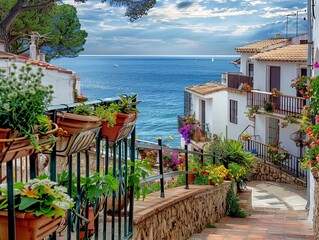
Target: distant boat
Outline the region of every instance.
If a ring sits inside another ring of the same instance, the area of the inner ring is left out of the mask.
[[[214,58],[213,57],[211,61],[214,62]]]
[[[113,64],[113,67],[117,67],[116,68],[120,66],[117,64]]]

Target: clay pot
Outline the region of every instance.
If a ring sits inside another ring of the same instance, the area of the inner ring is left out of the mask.
[[[57,217],[52,218],[44,216],[37,217],[32,213],[28,213],[16,212],[15,221],[16,219],[16,239],[32,239],[37,240],[44,239],[57,230],[61,222],[61,217],[55,216]],[[0,239],[9,239],[8,232],[8,211],[0,211]]]
[[[137,121],[138,114],[136,113],[129,114],[117,113],[116,122],[112,127],[108,125],[108,121],[102,121],[102,137],[114,142],[125,138],[129,136],[133,130],[136,124],[136,119]]]

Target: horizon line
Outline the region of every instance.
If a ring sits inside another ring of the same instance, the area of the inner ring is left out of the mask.
[[[102,54],[104,55],[96,54],[83,54],[79,55],[79,57],[82,56],[102,56],[100,57],[107,56],[121,56],[130,57],[130,56],[134,57],[139,56],[146,57],[150,56],[149,57],[155,56],[156,57],[237,57],[241,55],[228,54],[230,55],[226,54],[220,55],[222,54],[210,55],[142,55],[144,54],[138,55],[129,55],[125,54],[121,55],[122,54],[117,55],[111,54],[113,55]]]

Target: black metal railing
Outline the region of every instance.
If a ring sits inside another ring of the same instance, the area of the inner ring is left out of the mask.
[[[273,108],[271,112],[284,115],[290,115],[301,114],[302,112],[303,107],[306,103],[306,99],[301,97],[296,97],[284,95],[282,95],[278,97],[273,96],[270,92],[265,92],[253,90],[250,92],[248,92],[247,97],[247,107],[251,107],[258,106],[261,108],[264,108],[266,102],[270,103],[271,104]]]
[[[275,153],[287,153],[287,157],[285,160],[278,162],[275,158],[275,154],[272,154],[270,150],[270,146],[259,142],[254,140],[249,140],[244,142],[244,147],[246,151],[249,151],[255,154],[259,158],[263,159],[265,164],[266,163],[272,163],[278,168],[298,178],[303,178],[305,181],[307,178],[307,171],[302,169],[301,168],[301,161],[300,157],[295,156],[282,150],[277,150],[279,151]]]
[[[190,151],[186,144],[184,149],[176,148],[171,148],[164,145],[160,139],[157,144],[132,141],[136,137],[135,128],[128,138],[123,139],[114,143],[105,139],[101,138],[100,128],[92,130],[96,132],[95,139],[89,147],[85,148],[69,148],[78,150],[74,151],[70,150],[65,157],[54,147],[52,152],[47,152],[44,154],[35,154],[3,163],[0,164],[0,178],[1,182],[7,183],[9,208],[8,211],[8,235],[10,240],[14,240],[16,236],[14,195],[13,188],[14,182],[21,181],[25,182],[45,172],[49,174],[52,181],[57,181],[59,175],[64,169],[68,174],[68,193],[71,197],[76,191],[75,203],[81,205],[85,203],[86,199],[77,199],[82,193],[80,177],[88,177],[94,173],[109,174],[110,169],[112,169],[112,174],[119,182],[119,189],[106,197],[101,209],[99,208],[100,200],[93,204],[94,214],[98,216],[94,220],[94,234],[90,233],[88,229],[88,222],[84,222],[85,228],[85,237],[92,239],[131,239],[133,235],[134,199],[134,190],[133,186],[127,187],[128,178],[127,173],[135,171],[134,166],[130,167],[127,161],[135,162],[137,155],[136,148],[140,147],[158,150],[159,162],[158,173],[147,177],[146,182],[159,181],[161,186],[160,197],[165,197],[164,179],[185,173],[185,188],[189,189],[188,174],[189,155],[193,154],[200,155],[200,162],[209,161],[215,164],[215,159],[211,155],[203,153],[203,150],[197,151]],[[64,239],[80,239],[80,226],[79,222],[81,221],[79,206],[74,209],[67,212],[67,218],[65,227],[51,235],[49,239],[57,239],[58,236]],[[185,170],[173,171],[164,172],[163,163],[163,152],[174,152],[184,155],[185,163]],[[57,113],[60,111],[70,111],[79,104],[71,104],[67,105],[51,106],[48,111],[48,114],[54,122],[57,122]],[[109,104],[114,101],[118,101],[118,99],[104,99],[84,103],[90,105]],[[88,205],[86,204],[84,217],[88,218]],[[73,173],[77,177],[76,184],[72,178]],[[82,132],[79,135],[86,133]]]
[[[111,166],[113,170],[113,176],[119,180],[120,184],[118,191],[113,191],[111,195],[106,197],[101,209],[98,208],[99,200],[94,204],[94,214],[98,216],[94,221],[94,235],[90,236],[86,227],[85,236],[96,239],[130,239],[133,235],[133,208],[134,194],[127,194],[133,190],[126,187],[127,184],[128,160],[135,161],[135,141],[131,141],[128,145],[128,139],[124,139],[114,143],[101,138],[100,128],[91,130],[96,132],[91,145],[85,149],[70,147],[78,151],[70,151],[67,156],[59,156],[55,146],[52,152],[47,152],[44,154],[35,154],[3,163],[0,164],[0,181],[7,184],[8,196],[8,238],[12,240],[16,238],[15,214],[13,186],[14,182],[21,181],[25,182],[43,173],[49,173],[51,181],[57,181],[57,176],[65,169],[68,174],[68,192],[70,196],[74,197],[72,188],[75,186],[77,194],[75,198],[77,204],[84,204],[86,199],[82,200],[77,197],[81,195],[80,177],[88,177],[95,172],[107,174]],[[79,208],[75,207],[75,210],[69,210],[67,214],[67,224],[58,234],[64,236],[64,239],[80,239],[80,215]],[[51,106],[48,111],[48,114],[55,123],[57,120],[57,111],[69,111],[79,104],[70,104],[68,105]],[[108,104],[119,100],[115,99],[105,99],[84,103],[89,105]],[[72,173],[75,173],[78,180],[75,185],[72,179]],[[124,204],[129,207],[124,207],[118,196],[124,196],[125,201]],[[135,138],[135,128],[130,136],[131,140]],[[50,236],[50,239],[56,239],[57,237],[57,232]],[[121,178],[118,177],[121,170],[125,173]],[[124,209],[116,212],[115,205],[119,205],[118,209]],[[87,204],[84,212],[88,212],[88,206]],[[73,135],[83,134],[87,131]],[[84,222],[85,226],[89,222]],[[40,161],[43,157],[44,161]],[[126,204],[129,200],[130,204]]]

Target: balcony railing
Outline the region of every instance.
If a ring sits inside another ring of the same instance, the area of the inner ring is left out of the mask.
[[[272,103],[273,107],[273,112],[278,114],[287,115],[292,115],[301,114],[303,107],[306,103],[306,99],[301,97],[296,97],[284,95],[282,95],[278,97],[273,96],[270,92],[265,92],[254,90],[250,91],[252,92],[248,92],[247,97],[247,107],[251,107],[258,106],[263,109],[265,102],[269,102]]]
[[[108,174],[109,169],[113,169],[111,174],[118,179],[120,183],[118,191],[113,191],[111,195],[106,198],[105,204],[102,205],[97,202],[93,207],[96,211],[101,210],[94,221],[94,235],[89,238],[100,239],[130,239],[133,235],[134,197],[133,187],[126,186],[128,177],[126,173],[130,170],[134,172],[134,167],[128,167],[128,161],[130,160],[134,162],[137,156],[136,147],[148,148],[158,150],[159,160],[158,173],[148,177],[147,182],[159,181],[160,185],[160,197],[165,197],[164,184],[164,179],[181,174],[186,174],[185,183],[185,188],[188,189],[188,161],[190,153],[199,155],[201,162],[208,161],[215,162],[213,156],[203,153],[203,150],[199,151],[189,151],[186,144],[185,149],[175,148],[170,148],[162,144],[161,140],[157,143],[137,143],[129,139],[135,139],[135,128],[129,137],[114,143],[102,138],[100,133],[92,143],[89,148],[76,152],[72,152],[66,157],[59,157],[59,154],[54,147],[52,152],[44,154],[35,154],[3,163],[0,162],[0,182],[7,183],[9,207],[8,214],[8,240],[14,240],[16,237],[16,231],[20,231],[15,225],[15,211],[13,186],[14,182],[21,181],[25,182],[43,173],[49,173],[51,180],[57,181],[57,175],[66,169],[68,175],[68,192],[70,197],[75,190],[77,196],[81,196],[81,188],[80,177],[87,177],[96,172],[103,174]],[[74,210],[68,211],[66,219],[67,225],[62,228],[60,234],[64,236],[58,239],[79,239],[80,225],[81,220],[78,214],[79,207]],[[184,156],[185,160],[185,170],[179,171],[171,171],[164,173],[163,166],[163,151],[170,152],[175,152]],[[69,111],[77,105],[71,104],[69,105],[54,106],[50,108],[48,113],[55,122],[58,111]],[[92,101],[85,103],[90,105],[105,104],[109,104],[113,100],[105,99],[106,100]],[[86,199],[80,200],[76,198],[76,204],[85,204]],[[50,235],[50,239],[57,239],[57,233]],[[74,184],[72,177],[72,173],[76,175],[77,180]],[[86,234],[89,234],[87,227],[85,227]],[[84,211],[88,212],[88,205]],[[117,196],[122,196],[123,201]]]
[[[288,153],[288,156],[286,160],[279,162],[281,163],[274,164],[274,167],[275,166],[281,170],[283,170],[294,176],[298,178],[302,178],[307,181],[307,171],[302,169],[301,168],[301,158]],[[254,153],[258,157],[264,160],[264,163],[272,163],[276,162],[274,158],[274,154],[270,154],[269,151],[269,146],[267,145],[254,140],[247,140],[249,141],[245,141],[244,146],[245,150]],[[278,150],[279,153],[285,151],[279,150]]]
[[[253,86],[253,77],[241,75],[241,73],[230,73],[226,72],[228,73],[224,73],[222,77],[222,81],[227,87],[237,89],[239,88],[241,84],[247,83],[251,86]]]

